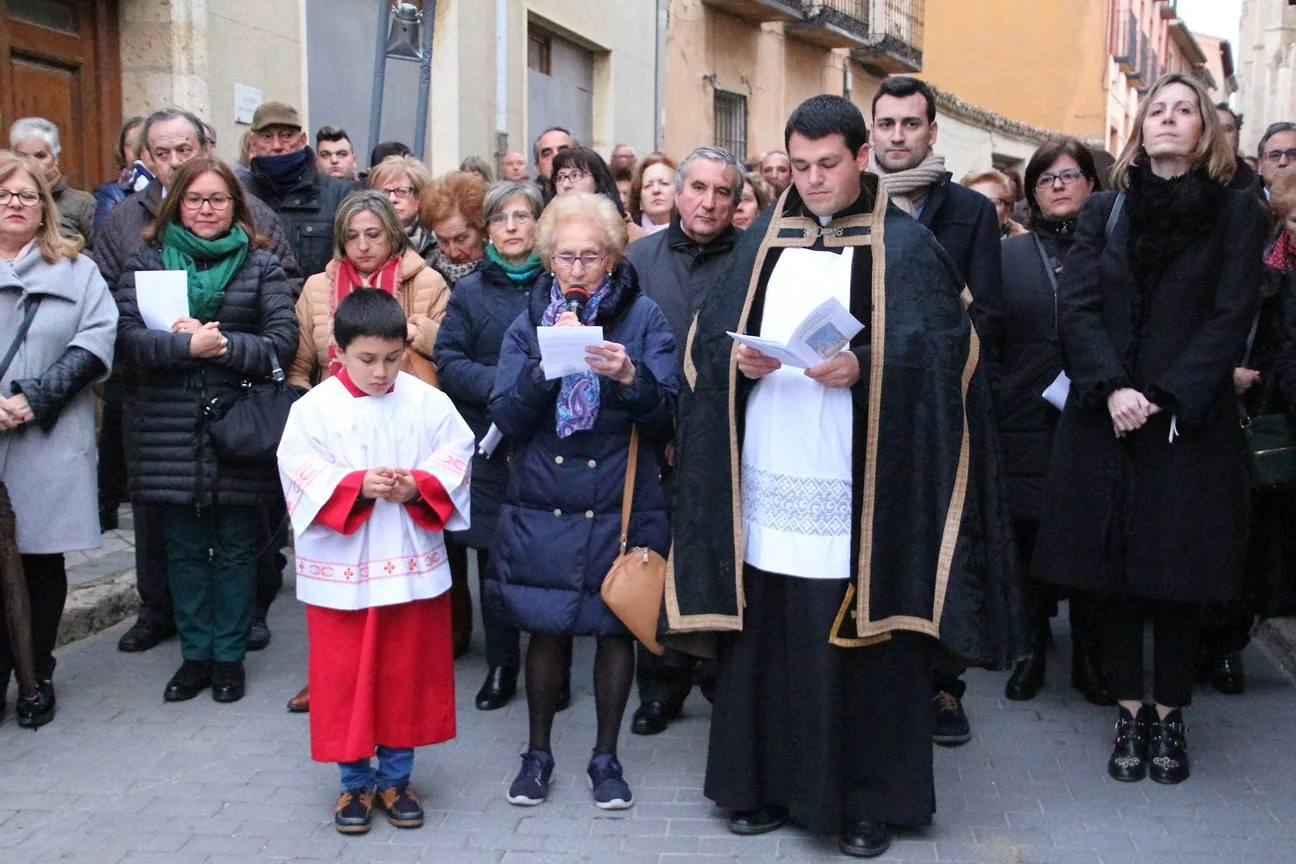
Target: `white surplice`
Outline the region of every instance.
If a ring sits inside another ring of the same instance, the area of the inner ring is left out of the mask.
[[[280,473],[295,538],[297,598],[303,602],[332,609],[354,610],[433,598],[450,589],[451,581],[443,534],[417,525],[403,505],[377,499],[364,525],[348,536],[316,523],[317,516],[349,473],[381,466],[426,471],[440,482],[455,507],[444,528],[455,531],[469,528],[469,474],[475,436],[445,394],[413,376],[400,372],[392,391],[382,396],[354,396],[336,376],[320,383],[293,406],[278,452]]]
[[[782,367],[755,384],[747,401],[741,471],[741,490],[745,537],[745,562],[766,572],[806,578],[850,579],[853,402],[849,388],[826,387],[807,377],[802,369]],[[791,248],[782,250],[768,282],[759,336],[786,341],[808,313],[832,296],[849,309],[853,248],[840,253]]]

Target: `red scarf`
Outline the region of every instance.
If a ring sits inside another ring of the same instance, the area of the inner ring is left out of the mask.
[[[335,275],[335,288],[331,300],[329,312],[328,357],[328,377],[336,376],[343,366],[337,356],[337,347],[333,332],[333,321],[337,307],[356,288],[378,288],[396,296],[400,283],[400,270],[401,258],[397,254],[367,277],[361,277],[349,259],[344,258],[338,262]]]
[[[1281,230],[1276,240],[1265,258],[1265,264],[1273,268],[1284,272],[1296,269],[1296,250],[1293,246],[1290,236],[1286,230]]]

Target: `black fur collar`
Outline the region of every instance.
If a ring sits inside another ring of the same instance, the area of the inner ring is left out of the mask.
[[[1164,179],[1155,175],[1147,165],[1139,165],[1130,170],[1128,200],[1131,226],[1129,244],[1131,268],[1137,280],[1142,283],[1159,273],[1176,257],[1214,229],[1226,197],[1225,187],[1215,182],[1201,169],[1173,179]]]

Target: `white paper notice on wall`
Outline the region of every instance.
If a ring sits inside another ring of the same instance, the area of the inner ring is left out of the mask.
[[[263,101],[263,92],[259,89],[236,83],[234,87],[234,114],[235,123],[240,124],[251,125],[255,111]]]

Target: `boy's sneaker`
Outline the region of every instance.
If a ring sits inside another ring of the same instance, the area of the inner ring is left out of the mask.
[[[372,789],[343,790],[339,795],[335,805],[335,826],[338,832],[346,834],[362,834],[370,831],[374,793]]]
[[[532,750],[522,755],[522,766],[510,787],[507,796],[509,803],[521,806],[534,806],[543,803],[546,798],[555,763],[551,754],[540,750]]]
[[[595,804],[602,810],[618,810],[630,808],[633,802],[632,792],[623,777],[623,770],[615,754],[603,753],[596,753],[590,761],[587,770]]]
[[[378,791],[378,802],[387,811],[389,823],[398,828],[418,828],[424,824],[424,812],[416,792],[409,784],[405,782]]]

